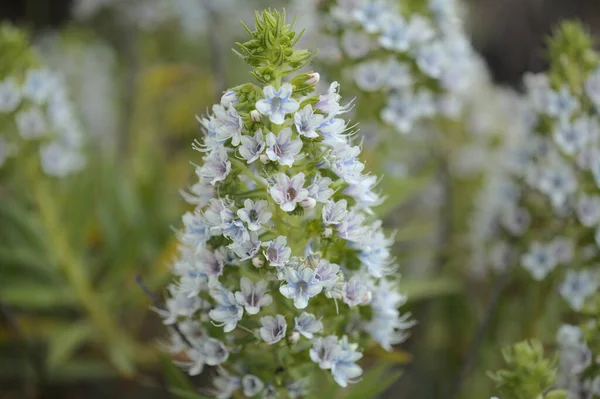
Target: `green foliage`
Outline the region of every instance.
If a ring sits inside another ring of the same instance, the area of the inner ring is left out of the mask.
[[[500,370],[495,373],[489,373],[490,378],[495,382],[500,393],[501,397],[508,399],[564,399],[568,396],[566,392],[558,390],[548,392],[555,383],[556,375],[556,363],[555,359],[549,359],[545,358],[542,344],[536,340],[525,341],[520,342],[503,350],[503,357],[509,369]]]
[[[29,38],[25,32],[6,23],[0,24],[0,78],[3,78],[15,71],[24,71],[28,68],[37,65],[36,57],[29,46]]]
[[[312,55],[308,50],[297,50],[293,48],[304,32],[297,34],[294,30],[294,24],[286,24],[286,14],[275,10],[266,10],[261,13],[255,12],[255,28],[253,32],[247,25],[242,24],[252,39],[243,43],[237,43],[240,50],[239,55],[251,66],[255,67],[252,74],[260,83],[271,84],[287,74],[302,68],[310,62]]]

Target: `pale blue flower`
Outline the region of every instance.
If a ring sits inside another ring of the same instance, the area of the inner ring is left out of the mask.
[[[215,389],[210,393],[218,399],[228,399],[232,396],[235,391],[239,390],[242,386],[241,379],[238,377],[228,374],[226,370],[222,368],[217,368],[218,375],[213,379],[213,384]]]
[[[249,240],[249,233],[245,225],[243,220],[232,210],[228,208],[224,208],[220,213],[222,223],[219,227],[222,232],[223,236],[229,238],[237,243],[245,242]]]
[[[379,32],[384,16],[390,11],[381,5],[380,1],[373,1],[369,0],[360,6],[354,9],[353,14],[354,19],[359,22],[368,33],[374,33]]]
[[[44,115],[39,108],[32,107],[28,109],[18,112],[15,118],[18,130],[21,137],[27,140],[32,139],[36,139],[41,137],[48,133],[46,121]]]
[[[322,161],[316,165],[320,168],[327,167],[339,177],[343,179],[350,184],[359,182],[362,176],[362,172],[365,166],[358,158],[361,150],[359,146],[350,146],[349,144],[341,143],[332,148],[324,157]]]
[[[562,206],[566,201],[568,196],[575,192],[577,185],[577,181],[576,177],[571,169],[568,165],[557,162],[552,165],[550,165],[544,169],[539,177],[538,185],[540,190],[548,196],[553,206],[558,207]]]
[[[291,399],[295,399],[302,398],[307,396],[309,392],[309,388],[310,380],[306,379],[302,379],[292,382],[288,382],[286,385],[288,395]]]
[[[238,209],[237,214],[240,219],[246,223],[250,231],[257,231],[263,228],[263,224],[266,224],[271,219],[272,213],[268,211],[268,202],[265,200],[260,200],[255,203],[250,199],[246,199],[244,202],[244,208]]]
[[[335,226],[340,236],[345,239],[351,241],[355,241],[359,240],[365,231],[365,227],[363,225],[364,217],[360,212],[350,211],[341,223]]]
[[[322,211],[322,220],[325,225],[337,225],[341,223],[344,219],[348,213],[347,208],[347,200],[343,199],[336,202],[330,201],[323,206]]]
[[[373,190],[379,182],[377,175],[363,175],[358,181],[357,183],[350,184],[344,189],[343,193],[355,199],[356,201],[356,205],[371,214],[370,208],[382,204],[384,199],[377,193],[373,191]]]
[[[329,187],[332,182],[331,178],[327,177],[323,177],[317,172],[313,178],[311,183],[307,188],[309,197],[320,203],[324,203],[328,202],[330,197],[334,194],[334,190]]]
[[[588,77],[585,83],[585,92],[586,94],[596,107],[600,111],[600,68],[596,68]]]
[[[439,78],[441,75],[446,61],[445,56],[446,58],[445,50],[441,43],[437,42],[433,42],[417,48],[416,57],[417,64],[421,71],[428,76],[434,78]]]
[[[202,217],[203,215],[203,220],[210,228],[211,232],[217,235],[222,234],[222,229],[223,221],[222,214],[227,215],[231,212],[228,208],[230,204],[221,199],[217,198],[213,198],[208,201],[207,207],[203,210]]]
[[[239,241],[235,241],[228,246],[235,254],[241,262],[252,258],[260,251],[262,244],[256,232],[251,232],[247,240]]]
[[[386,85],[393,89],[405,89],[409,87],[413,84],[413,79],[409,65],[405,63],[401,63],[397,61],[394,57],[390,57],[386,63]],[[449,96],[453,98],[455,96]]]
[[[390,248],[393,244],[393,238],[387,238],[381,228],[380,224],[375,223],[367,229],[365,233],[355,239],[354,247],[360,250],[358,257],[371,275],[377,278],[381,278],[395,272],[396,268],[394,264],[395,259],[392,257]]]
[[[309,104],[303,108],[295,113],[294,120],[297,131],[299,135],[309,138],[315,138],[319,137],[319,133],[315,130],[321,125],[325,117],[323,115],[314,113],[313,107]]]
[[[329,86],[327,94],[319,95],[319,99],[314,108],[319,110],[330,117],[346,112],[353,107],[351,103],[345,106],[340,106],[339,101],[341,100],[341,96],[339,93],[340,86],[338,82],[334,81]]]
[[[232,105],[225,107],[218,105],[214,105],[213,108],[214,118],[213,122],[216,128],[217,141],[224,142],[230,138],[233,146],[237,146],[241,143],[243,124],[243,120],[236,110]]]
[[[292,166],[296,157],[300,152],[303,145],[300,138],[292,139],[291,140],[292,132],[290,128],[285,128],[280,131],[277,137],[273,133],[269,132],[266,137],[267,147],[266,152],[267,157],[272,161],[277,161],[280,165]]]
[[[284,277],[287,284],[280,287],[281,294],[290,299],[294,299],[294,306],[298,309],[303,309],[307,307],[309,299],[317,295],[322,291],[323,287],[317,278],[315,271],[309,268],[305,268],[299,271],[291,269],[287,270]]]
[[[372,47],[371,39],[368,34],[361,31],[351,30],[345,30],[342,35],[340,44],[342,49],[347,56],[352,59],[359,59],[365,57],[370,51]]]
[[[284,316],[278,314],[274,316],[265,316],[260,319],[261,325],[262,326],[259,331],[261,338],[266,342],[271,345],[278,342],[285,337],[286,332],[287,328],[287,324]]]
[[[435,31],[430,20],[423,16],[416,14],[411,17],[409,24],[409,35],[410,41],[412,46],[418,46],[423,44],[433,39],[435,35]]]
[[[275,176],[275,183],[269,188],[269,192],[276,204],[280,205],[281,209],[286,212],[292,212],[296,207],[296,205],[304,200],[308,197],[308,190],[304,188],[305,178],[304,174],[301,171],[290,179],[286,174],[280,173]]]
[[[393,14],[384,19],[383,24],[383,32],[379,38],[379,42],[382,48],[389,50],[401,52],[406,52],[410,46],[410,36],[409,27],[406,22],[400,15]]]
[[[27,71],[22,90],[23,92],[23,96],[33,101],[38,104],[42,104],[49,99],[53,91],[57,89],[58,82],[55,76],[47,69],[31,69]]]
[[[553,135],[554,140],[561,150],[566,154],[572,156],[582,149],[588,136],[588,131],[590,128],[590,121],[586,118],[577,118],[574,122],[566,121],[560,122],[556,124]]]
[[[231,170],[231,163],[228,159],[227,152],[224,147],[220,147],[207,155],[204,159],[204,164],[196,169],[196,173],[203,182],[208,182],[213,186],[219,182],[225,180]]]
[[[264,388],[264,384],[262,380],[257,377],[253,375],[247,374],[242,379],[242,386],[243,392],[245,397],[253,397],[259,394]]]
[[[332,367],[332,374],[336,382],[342,387],[346,387],[350,383],[355,383],[362,374],[362,368],[355,363],[363,357],[362,353],[356,351],[357,345],[355,344],[349,345],[347,342],[347,338],[345,335],[340,342],[340,349],[337,354],[335,361]]]
[[[77,150],[68,147],[56,141],[52,141],[41,146],[39,150],[42,169],[49,176],[63,177],[80,170],[85,166],[86,162],[82,154]]]
[[[376,92],[382,89],[387,79],[386,69],[386,65],[380,61],[376,60],[370,60],[357,65],[354,69],[354,79],[358,88],[363,91],[368,92]]]
[[[235,329],[238,321],[242,318],[244,310],[242,306],[238,304],[233,293],[222,286],[219,285],[209,291],[210,295],[216,302],[216,307],[208,313],[209,317],[214,321],[218,323],[217,326],[224,328],[224,332],[229,332]]]
[[[226,108],[230,106],[235,106],[238,102],[237,92],[233,90],[229,90],[223,94],[220,100],[221,107],[222,106]]]
[[[182,221],[184,225],[184,228],[180,235],[180,240],[184,243],[196,248],[202,247],[211,237],[210,230],[210,226],[206,224],[203,217],[197,213],[186,212],[182,217]]]
[[[272,86],[267,86],[263,88],[265,99],[258,100],[255,107],[261,114],[269,116],[272,123],[279,125],[283,124],[286,115],[297,111],[299,107],[299,103],[291,97],[293,89],[292,85],[288,83],[284,83],[278,91]]]
[[[381,119],[386,123],[392,126],[401,133],[409,133],[412,128],[416,118],[416,114],[413,95],[407,92],[402,92],[402,94],[394,94],[389,96],[387,103],[383,110],[381,112]]]
[[[578,218],[582,225],[588,227],[592,227],[596,225],[600,222],[600,196],[596,195],[589,195],[582,193],[579,197],[577,201],[575,209]]]
[[[549,102],[547,109],[547,113],[562,120],[568,120],[580,106],[579,102],[575,96],[570,91],[569,87],[565,85],[561,87],[558,91],[552,91],[550,95]]]
[[[267,248],[263,253],[266,258],[269,262],[270,266],[281,267],[286,265],[291,255],[291,249],[287,245],[287,238],[284,236],[278,236],[276,239],[265,243],[264,244]]]
[[[210,282],[214,282],[218,281],[218,277],[223,274],[224,264],[224,260],[220,253],[212,251],[204,247],[196,256],[199,263],[200,267],[199,271],[208,277]]]
[[[254,284],[248,277],[242,277],[240,283],[241,291],[235,292],[235,298],[240,305],[244,306],[247,313],[251,315],[257,314],[260,310],[260,308],[270,305],[272,302],[272,296],[266,293],[268,285],[267,280],[261,280]]]
[[[295,318],[295,323],[294,330],[301,334],[308,339],[312,339],[314,334],[319,333],[323,331],[323,325],[320,319],[317,319],[312,313],[302,312],[301,315]]]
[[[555,253],[551,244],[543,244],[536,241],[531,244],[527,253],[522,256],[521,261],[522,266],[528,271],[529,271],[535,280],[541,280],[545,278],[547,274],[555,268],[557,264]]]
[[[331,369],[338,356],[341,349],[338,343],[338,339],[334,334],[326,337],[317,337],[312,341],[313,345],[309,352],[310,357],[312,361],[318,364],[321,369]]]
[[[561,295],[568,303],[573,310],[578,311],[582,310],[586,300],[595,294],[598,288],[598,282],[596,274],[595,274],[589,270],[578,270],[580,271],[569,270],[564,280],[559,289]]]
[[[199,347],[188,348],[185,352],[190,361],[179,362],[180,365],[187,368],[189,376],[195,376],[201,374],[204,368],[204,365],[215,366],[219,365],[228,360],[229,352],[226,346],[220,341],[211,337],[206,338],[202,337],[197,343]]]
[[[21,91],[15,79],[9,77],[4,80],[0,82],[0,111],[5,113],[12,112],[16,110],[21,101]]]
[[[323,138],[323,143],[330,146],[334,147],[339,144],[346,144],[347,140],[347,135],[346,133],[348,129],[345,121],[340,118],[328,117],[321,124],[317,129]]]
[[[361,305],[365,305],[369,304],[372,298],[372,294],[367,284],[363,281],[366,279],[362,276],[354,275],[348,281],[344,283],[342,290],[342,298],[344,302],[351,307]]]
[[[315,280],[327,291],[332,289],[335,285],[338,280],[338,273],[340,269],[339,265],[330,262],[325,259],[320,259],[318,263],[314,269],[315,276]]]
[[[245,135],[241,137],[241,145],[239,148],[240,155],[246,160],[248,164],[252,163],[257,160],[264,150],[266,146],[263,135],[262,130],[258,129],[255,133],[253,137]]]
[[[179,291],[176,286],[171,285],[168,290],[172,295],[165,300],[165,309],[153,309],[164,319],[163,322],[166,325],[171,325],[176,323],[180,317],[189,318],[201,308],[203,304],[201,298],[197,296],[193,297],[189,297],[187,293]]]

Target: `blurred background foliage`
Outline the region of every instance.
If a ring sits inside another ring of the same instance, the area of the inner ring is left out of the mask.
[[[70,0],[20,0],[0,3],[0,17],[24,28],[46,64],[63,73],[84,127],[91,135],[85,172],[61,181],[46,177],[28,160],[0,171],[0,398],[158,398],[175,397],[199,399],[189,378],[160,356],[157,342],[166,331],[149,308],[154,302],[148,293],[159,293],[170,278],[167,265],[176,253],[176,235],[168,226],[178,226],[180,215],[188,208],[178,192],[190,184],[193,171],[188,162],[194,158],[190,144],[200,131],[194,115],[200,115],[217,100],[224,89],[245,81],[248,75],[243,63],[227,50],[243,32],[238,20],[249,20],[254,9],[287,6],[287,1],[224,1],[222,7],[204,9],[205,18],[187,30],[175,20],[149,26],[130,22],[122,10],[107,8],[90,17],[77,15]],[[339,397],[442,398],[482,399],[491,395],[494,385],[485,373],[502,365],[500,346],[535,336],[544,342],[552,340],[561,315],[545,309],[562,309],[557,297],[551,294],[552,280],[533,286],[524,273],[473,280],[468,274],[468,256],[461,239],[478,184],[478,178],[454,181],[445,204],[435,207],[439,189],[434,183],[447,168],[452,151],[465,139],[460,126],[438,126],[439,131],[450,132],[433,154],[425,143],[362,127],[366,161],[370,170],[387,175],[380,186],[389,197],[379,210],[390,230],[396,231],[398,257],[410,308],[419,323],[407,344],[391,353],[374,353],[381,363],[364,375],[363,383],[342,393]],[[469,21],[474,44],[486,58],[497,82],[518,87],[523,71],[544,69],[544,38],[561,16],[580,16],[593,27],[600,10],[592,1],[515,1],[467,0]],[[408,169],[389,169],[384,160],[411,158]],[[326,380],[318,382],[320,397],[334,397],[333,388]],[[384,145],[369,145],[369,139],[382,139]],[[447,221],[442,232],[438,228],[442,219]]]

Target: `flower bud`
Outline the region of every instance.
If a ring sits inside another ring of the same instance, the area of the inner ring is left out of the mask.
[[[250,117],[252,121],[256,122],[260,122],[261,120],[261,114],[256,110],[252,110],[250,113]]]
[[[269,159],[267,155],[265,154],[261,154],[259,158],[260,160],[263,164],[267,164],[269,161]]]
[[[308,74],[309,78],[306,82],[307,84],[316,85],[320,80],[320,74],[316,72],[313,72]]]
[[[262,258],[257,256],[252,259],[252,264],[257,268],[262,268],[264,265],[264,261]]]
[[[299,341],[300,335],[297,331],[295,331],[291,333],[288,338],[290,343],[295,344]]]
[[[323,230],[322,235],[325,238],[329,238],[331,237],[333,233],[333,229],[331,227],[327,227]]]
[[[311,197],[309,197],[307,198],[301,202],[301,206],[306,210],[307,210],[311,209],[315,207],[317,203],[315,199]]]

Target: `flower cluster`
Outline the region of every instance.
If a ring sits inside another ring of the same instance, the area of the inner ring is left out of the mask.
[[[330,34],[327,39],[333,48],[323,52],[327,62],[338,68],[341,64],[343,74],[349,75],[358,89],[370,98],[377,98],[372,94],[378,94],[383,101],[377,101],[381,120],[403,134],[411,132],[416,122],[439,114],[449,117],[457,117],[460,113],[465,94],[478,74],[478,61],[461,26],[456,4],[452,1],[429,0],[423,10],[409,8],[399,9],[397,2],[382,0],[336,0],[326,4],[323,26],[329,27]]]
[[[43,171],[50,176],[66,176],[79,170],[86,164],[82,152],[84,141],[82,132],[65,87],[59,76],[40,65],[28,42],[27,37],[15,28],[5,25],[0,27],[0,45],[4,59],[3,66],[0,70],[0,112],[3,121],[0,127],[0,165],[4,164],[8,158],[28,150],[33,143],[39,143],[40,160]]]
[[[600,94],[600,57],[594,52],[589,38],[578,24],[563,24],[551,42],[551,68],[547,74],[529,75],[525,81],[529,111],[526,115],[529,131],[509,146],[502,177],[497,180],[495,213],[488,215],[488,226],[495,231],[488,235],[490,253],[497,252],[488,259],[494,268],[504,270],[513,263],[517,263],[535,280],[552,279],[547,284],[559,281],[555,289],[574,314],[585,315],[586,322],[578,327],[566,325],[559,331],[561,373],[560,386],[570,391],[575,397],[587,398],[595,390],[600,372],[597,355],[600,349],[595,339],[588,337],[597,337],[599,305],[597,299],[600,277],[597,266],[600,242],[600,198],[597,193],[600,186]]]
[[[196,169],[197,181],[184,196],[197,207],[182,217],[184,227],[180,233],[180,256],[173,266],[176,279],[170,287],[165,309],[159,310],[166,325],[178,325],[169,348],[172,353],[183,353],[188,360],[181,363],[192,375],[200,373],[205,365],[220,365],[220,375],[214,379],[215,396],[226,397],[239,390],[245,396],[275,397],[278,392],[293,398],[304,395],[307,379],[320,369],[328,370],[341,387],[358,380],[363,370],[356,362],[363,356],[360,348],[374,340],[386,349],[405,340],[413,322],[398,309],[405,301],[391,276],[395,269],[390,250],[393,241],[385,236],[381,222],[373,219],[371,208],[382,201],[375,187],[377,179],[365,172],[365,164],[359,160],[360,147],[354,144],[349,123],[340,117],[349,107],[340,104],[339,84],[333,82],[326,93],[315,93],[318,73],[303,73],[283,79],[307,64],[311,57],[309,51],[292,49],[299,38],[280,13],[266,11],[256,16],[256,30],[245,27],[253,38],[240,45],[240,54],[254,69],[252,74],[264,85],[242,84],[225,93],[209,115],[199,119],[205,136],[193,146],[204,156]]]

